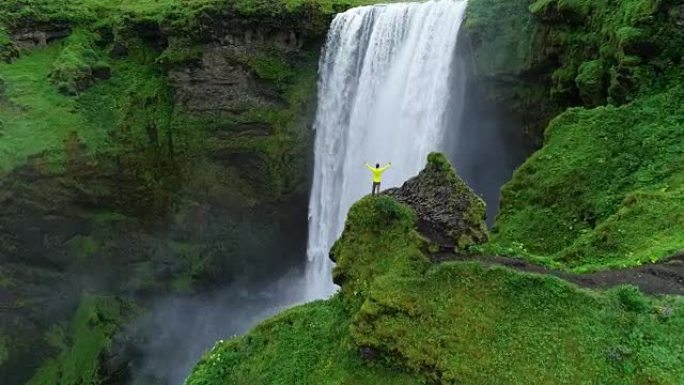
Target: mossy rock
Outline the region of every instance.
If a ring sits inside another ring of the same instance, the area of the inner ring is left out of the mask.
[[[617,35],[619,47],[625,55],[630,55],[644,57],[652,57],[658,54],[658,48],[656,44],[651,41],[651,36],[649,36],[648,32],[640,28],[630,26],[626,26],[617,30]]]
[[[95,43],[97,36],[90,32],[82,30],[75,31],[65,40],[63,49],[55,61],[49,74],[50,79],[57,87],[60,92],[66,95],[73,96],[90,87],[96,79],[109,79],[111,76],[111,69],[108,63],[100,59],[100,55]]]
[[[364,292],[375,278],[383,274],[390,265],[394,265],[400,261],[407,264],[406,272],[420,268],[414,266],[414,262],[420,264],[425,262],[421,255],[412,256],[393,254],[393,250],[402,245],[412,245],[417,240],[404,236],[415,228],[415,216],[410,207],[398,202],[390,196],[367,196],[352,206],[348,215],[343,236],[333,246],[330,253],[332,258],[336,263],[333,273],[333,279],[335,283],[341,286],[346,298],[350,300]]]
[[[428,156],[428,162],[426,168],[415,177],[406,182],[401,188],[388,190],[386,193],[412,208],[417,216],[417,223],[419,231],[432,241],[445,247],[454,248],[459,252],[470,246],[482,243],[487,241],[486,212],[485,202],[473,192],[457,174],[445,156],[440,153],[433,153]]]
[[[4,61],[9,63],[15,58],[19,56],[19,52],[16,45],[2,25],[0,25],[0,60]]]
[[[602,60],[594,60],[583,63],[579,68],[577,77],[574,79],[580,95],[585,105],[593,107],[605,104],[607,96],[606,89],[608,74],[606,70],[606,63]]]

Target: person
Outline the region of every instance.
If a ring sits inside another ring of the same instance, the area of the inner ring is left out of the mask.
[[[372,195],[375,195],[380,192],[381,183],[382,179],[382,175],[392,164],[391,162],[381,168],[379,163],[376,163],[375,167],[373,167],[366,162],[364,162],[366,167],[373,173]]]

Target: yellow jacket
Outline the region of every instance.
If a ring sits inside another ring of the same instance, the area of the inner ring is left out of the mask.
[[[383,172],[387,170],[391,165],[391,163],[386,165],[386,166],[379,168],[372,167],[372,166],[367,163],[366,162],[366,166],[373,174],[373,182],[377,183],[381,183],[382,177]]]

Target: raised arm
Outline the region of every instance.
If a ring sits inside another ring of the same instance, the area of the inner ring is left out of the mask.
[[[380,169],[381,171],[385,171],[386,170],[392,166],[392,163],[391,162],[389,163]]]
[[[375,169],[370,165],[366,162],[365,165],[370,171],[374,171]]]

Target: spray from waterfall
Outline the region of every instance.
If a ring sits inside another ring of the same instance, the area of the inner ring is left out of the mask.
[[[362,162],[381,163],[393,162],[393,168],[384,175],[383,188],[396,186],[420,171],[430,151],[443,150],[448,108],[454,94],[464,87],[453,87],[453,77],[462,74],[455,52],[459,29],[466,9],[466,0],[440,0],[421,3],[402,3],[355,8],[338,15],[332,23],[325,49],[320,62],[320,71],[315,149],[315,169],[309,209],[309,226],[307,286],[306,298],[310,299],[326,297],[336,290],[331,278],[332,263],[328,257],[329,249],[342,232],[348,210],[354,202],[370,192],[370,177]]]

